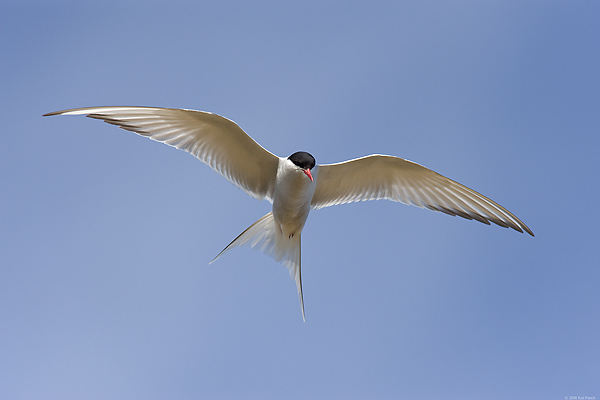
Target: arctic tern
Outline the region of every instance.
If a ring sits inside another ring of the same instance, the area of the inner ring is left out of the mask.
[[[286,158],[277,156],[266,150],[249,136],[233,121],[213,113],[184,109],[145,107],[110,106],[72,109],[49,113],[44,115],[83,115],[112,124],[190,153],[254,198],[266,199],[272,203],[272,210],[249,227],[220,252],[211,263],[233,247],[246,244],[259,249],[287,267],[296,284],[303,316],[305,320],[301,275],[301,234],[310,210],[346,203],[369,200],[386,199],[469,219],[488,224],[492,223],[521,232],[533,233],[523,222],[502,206],[473,190],[416,163],[397,157],[377,154],[333,164],[317,165],[314,156],[304,151],[296,152]]]

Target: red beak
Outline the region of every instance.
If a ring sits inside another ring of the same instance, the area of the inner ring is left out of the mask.
[[[311,173],[309,169],[304,169],[303,172],[309,177],[312,182],[313,180],[313,178]]]

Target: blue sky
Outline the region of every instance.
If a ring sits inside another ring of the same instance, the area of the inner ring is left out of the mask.
[[[567,396],[600,396],[599,211],[600,46],[599,1],[418,2],[160,2],[53,3],[32,1],[0,5],[2,143],[0,147],[0,399],[319,399],[447,399],[484,398],[563,399]],[[188,154],[84,117],[40,117],[50,111],[94,105],[140,105],[200,109],[230,117],[262,145],[281,157],[305,149],[323,164],[379,152],[411,159],[479,191],[512,211],[534,231],[537,237],[385,201],[338,206],[312,212],[303,233],[303,276],[306,323],[302,322],[295,286],[284,267],[256,251],[239,247],[209,266],[213,257],[251,223],[269,211],[269,203],[255,201]]]

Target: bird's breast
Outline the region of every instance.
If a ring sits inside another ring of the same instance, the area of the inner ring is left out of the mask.
[[[311,181],[303,172],[296,169],[288,168],[284,166],[278,172],[273,201],[273,214],[276,221],[280,226],[283,234],[299,234],[303,227],[310,211],[310,206],[315,187],[315,181]]]

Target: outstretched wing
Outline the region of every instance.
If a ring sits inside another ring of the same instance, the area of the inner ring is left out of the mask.
[[[467,187],[413,162],[393,156],[372,155],[339,163],[319,166],[316,188],[311,204],[314,209],[345,203],[370,200],[385,199],[396,201],[479,221],[488,225],[492,222],[503,227],[509,227],[520,232],[524,231],[533,236],[533,232],[513,214],[492,200]]]
[[[90,107],[53,112],[44,115],[83,115],[100,120],[149,138],[186,151],[193,155],[252,196],[258,199],[268,198],[271,202],[279,158],[262,147],[242,130],[235,122],[215,114],[192,110],[146,107],[120,107]]]

